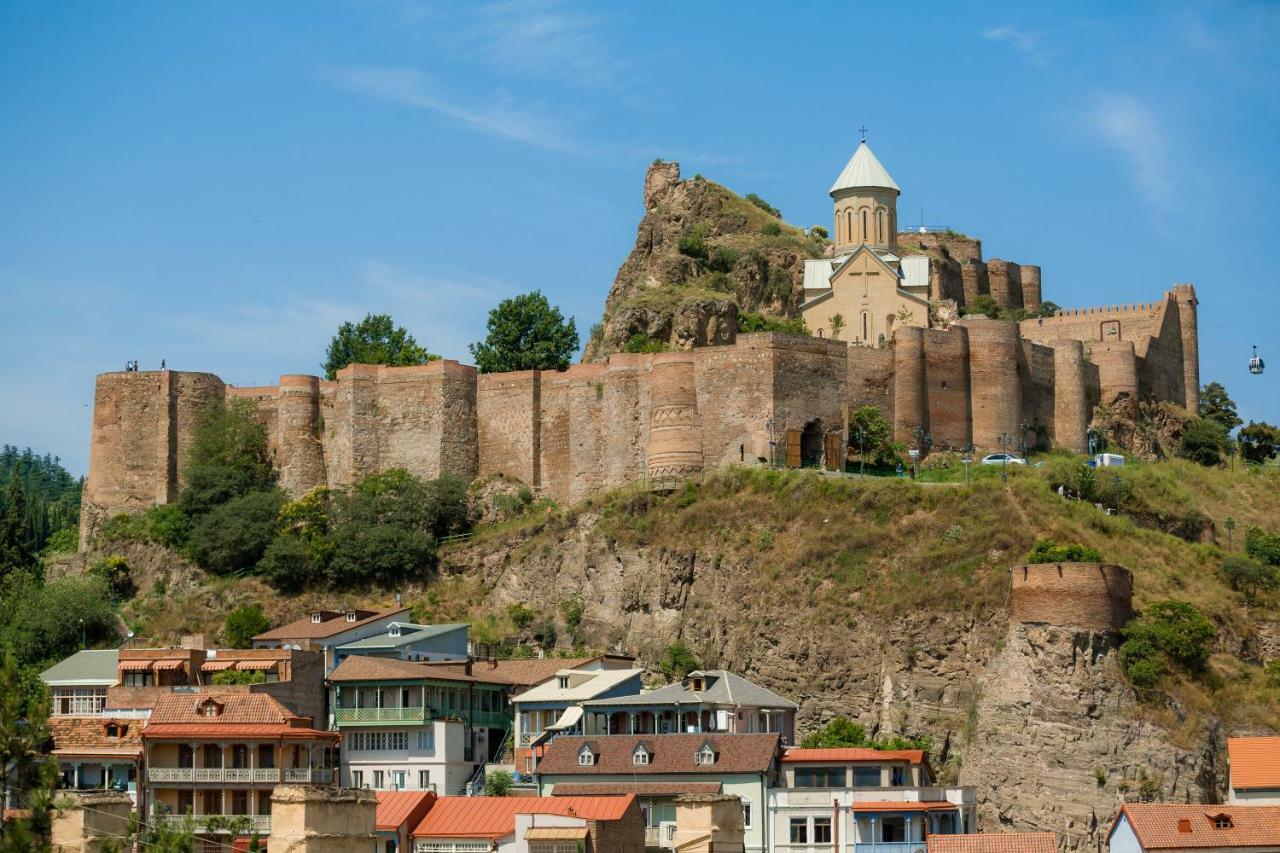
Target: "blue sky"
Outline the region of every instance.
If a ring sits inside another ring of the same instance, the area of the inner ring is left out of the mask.
[[[280,373],[315,372],[339,322],[388,311],[432,350],[463,361],[497,300],[537,287],[576,318],[583,333],[597,319],[616,269],[634,243],[644,169],[656,155],[773,203],[795,224],[830,223],[827,188],[857,144],[859,125],[902,188],[900,221],[948,225],[983,239],[985,254],[1042,265],[1045,296],[1065,306],[1153,301],[1174,281],[1194,281],[1201,299],[1202,378],[1224,380],[1245,417],[1279,422],[1280,286],[1271,254],[1280,226],[1280,5],[1236,3],[961,4],[830,4],[486,2],[451,5],[409,0],[257,3],[63,2],[0,0],[0,394],[0,441],[59,454],[74,473],[86,470],[94,375],[136,358],[144,366],[213,371],[235,384],[271,383]],[[1272,358],[1273,372],[1251,378],[1244,364],[1255,342]]]

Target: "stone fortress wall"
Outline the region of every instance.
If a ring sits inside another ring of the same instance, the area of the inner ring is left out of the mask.
[[[451,474],[470,479],[498,474],[516,478],[565,503],[602,490],[646,478],[666,481],[729,464],[764,462],[842,466],[849,414],[862,405],[876,405],[893,425],[896,438],[916,447],[927,434],[935,450],[973,445],[980,453],[1000,449],[1002,442],[1085,451],[1087,425],[1097,404],[1139,393],[1193,407],[1198,387],[1194,288],[1180,284],[1154,305],[1070,313],[1018,323],[969,317],[945,330],[901,326],[884,349],[851,346],[842,341],[768,333],[742,334],[730,345],[656,354],[615,354],[605,362],[572,365],[567,371],[478,375],[475,368],[446,360],[413,367],[350,365],[332,382],[310,376],[284,375],[276,387],[229,387],[213,374],[174,371],[105,373],[96,380],[90,467],[83,496],[82,543],[111,515],[175,501],[196,422],[210,403],[231,397],[252,399],[268,430],[270,450],[282,487],[296,497],[318,486],[345,487],[372,473],[400,466],[423,478]]]
[[[1098,563],[1067,563],[1017,565],[1011,571],[1011,622],[1028,624],[1044,624],[1103,632],[1121,630],[1132,617],[1132,573],[1123,567]]]

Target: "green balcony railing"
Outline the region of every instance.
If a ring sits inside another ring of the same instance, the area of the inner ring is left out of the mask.
[[[335,708],[334,716],[336,724],[418,723],[424,723],[432,718],[431,709],[423,707],[377,707],[373,708]]]

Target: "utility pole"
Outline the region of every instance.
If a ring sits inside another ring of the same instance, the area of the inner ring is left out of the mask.
[[[1234,517],[1229,516],[1224,522],[1228,532],[1228,551],[1233,550],[1233,531],[1237,523]]]
[[[1002,432],[998,435],[997,442],[1002,451],[1001,470],[1001,475],[1002,483],[1007,483],[1007,462],[1008,450],[1011,449],[1013,437],[1006,432]]]

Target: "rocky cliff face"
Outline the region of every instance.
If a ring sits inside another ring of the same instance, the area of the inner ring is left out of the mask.
[[[600,330],[588,341],[583,360],[597,359],[624,348],[628,341],[639,334],[674,349],[729,343],[737,336],[739,311],[761,312],[780,317],[796,317],[802,295],[804,258],[820,256],[826,244],[811,238],[760,207],[701,177],[681,181],[679,164],[658,161],[647,170],[644,188],[645,214],[638,229],[635,247],[621,266],[607,298]],[[681,251],[680,240],[697,234],[701,250],[688,245]]]
[[[616,541],[605,530],[598,512],[578,515],[548,541],[545,534],[523,541],[479,543],[450,554],[447,571],[473,578],[498,608],[514,602],[551,613],[574,594],[586,603],[581,637],[589,645],[627,650],[651,658],[680,638],[706,663],[729,668],[800,702],[799,729],[808,732],[838,714],[853,716],[877,734],[929,735],[935,744],[934,762],[946,780],[978,788],[981,829],[1038,829],[1059,832],[1068,850],[1099,851],[1123,790],[1149,789],[1170,800],[1218,800],[1223,747],[1217,731],[1205,733],[1194,749],[1181,748],[1165,730],[1140,720],[1132,692],[1118,670],[1113,639],[1103,634],[1009,623],[1006,609],[997,606],[978,613],[916,611],[891,618],[849,603],[844,620],[821,618],[809,605],[816,591],[803,577],[774,577],[753,562],[725,555],[712,537],[690,536],[682,547],[641,547]]]

